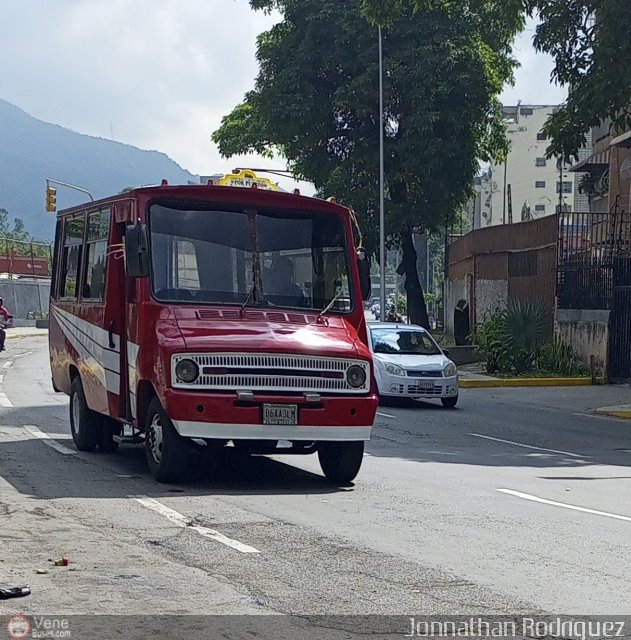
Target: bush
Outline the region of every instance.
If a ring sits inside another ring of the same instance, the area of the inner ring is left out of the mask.
[[[50,315],[46,312],[32,310],[27,313],[27,320],[48,320]]]
[[[486,365],[486,372],[493,373],[504,371],[507,363],[506,352],[503,336],[505,321],[503,312],[498,312],[479,325],[472,336],[472,342],[479,354],[484,358]]]
[[[503,333],[504,343],[511,362],[512,368],[517,374],[531,371],[536,365],[538,351],[550,337],[551,327],[549,316],[544,306],[539,303],[525,302],[512,299],[503,315],[504,322]]]
[[[510,301],[506,309],[495,313],[477,327],[471,338],[478,352],[486,360],[486,369],[488,373],[521,374],[531,372],[537,365],[537,357],[541,348],[550,337],[551,324],[547,310],[540,303]]]
[[[587,368],[579,360],[571,345],[556,337],[554,341],[543,346],[539,351],[537,364],[540,370],[558,375],[570,377],[575,377],[582,376],[587,374]]]

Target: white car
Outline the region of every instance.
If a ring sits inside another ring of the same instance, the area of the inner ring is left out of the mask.
[[[458,380],[457,367],[440,348],[428,331],[419,326],[394,323],[368,322],[370,345],[373,356],[375,376],[380,396],[421,399],[440,399],[444,407],[451,408],[456,406],[458,399]]]

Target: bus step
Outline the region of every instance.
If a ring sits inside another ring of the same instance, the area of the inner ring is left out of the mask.
[[[121,434],[119,435],[117,434],[112,436],[114,440],[120,444],[140,444],[145,442],[144,434],[141,433],[134,429],[129,425],[123,425]]]
[[[139,434],[132,435],[116,435],[112,436],[113,440],[114,440],[120,444],[140,444],[145,442],[145,438]]]

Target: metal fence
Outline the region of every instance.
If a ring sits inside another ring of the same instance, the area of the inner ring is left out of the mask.
[[[13,238],[0,236],[0,277],[49,277],[51,273],[52,257],[53,250],[52,244],[30,241],[17,240]]]
[[[557,293],[558,307],[564,309],[611,309],[613,288],[614,266],[616,259],[631,255],[631,216],[627,210],[617,208],[608,213],[576,212],[562,213],[559,222],[559,250],[557,284]]]

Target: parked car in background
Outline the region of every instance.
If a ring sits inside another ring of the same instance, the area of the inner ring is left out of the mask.
[[[370,338],[369,343],[373,355],[375,376],[380,397],[391,397],[421,399],[440,399],[444,407],[451,408],[456,406],[458,399],[458,377],[456,365],[447,357],[449,353],[442,350],[427,330],[419,326],[394,323],[367,322]]]

